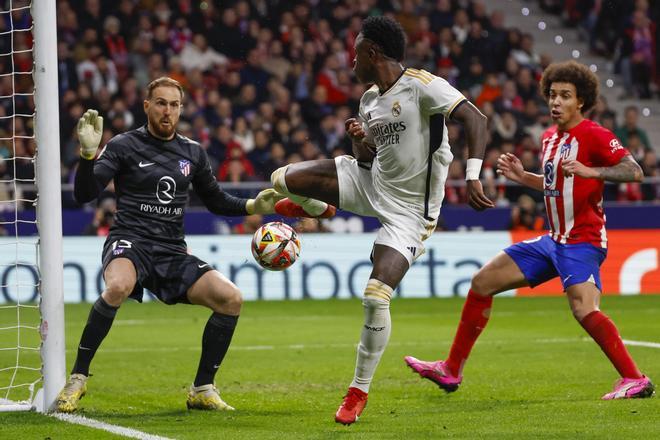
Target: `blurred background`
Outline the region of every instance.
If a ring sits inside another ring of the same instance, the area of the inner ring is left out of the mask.
[[[503,151],[518,154],[528,171],[539,171],[539,136],[550,124],[547,106],[539,93],[538,79],[549,62],[573,58],[588,65],[601,76],[601,98],[588,116],[615,132],[645,170],[645,183],[607,184],[605,203],[610,228],[659,227],[660,62],[656,48],[660,2],[652,0],[530,0],[526,1],[442,0],[215,1],[167,0],[62,0],[57,2],[61,163],[65,235],[107,235],[114,208],[112,187],[95,203],[81,207],[72,199],[72,184],[80,154],[75,125],[85,109],[96,108],[106,119],[103,144],[113,136],[146,123],[142,106],[145,86],[154,78],[165,75],[181,81],[187,93],[178,132],[200,142],[209,155],[218,180],[227,191],[247,198],[266,186],[270,173],[283,164],[350,153],[350,144],[344,132],[344,120],[356,114],[360,97],[365,89],[352,74],[353,44],[365,16],[385,13],[400,21],[408,35],[408,48],[404,65],[429,70],[457,87],[488,116],[488,146],[481,177],[488,195],[499,207],[482,215],[465,207],[464,169],[467,150],[461,125],[449,123],[449,136],[454,155],[439,230],[483,229],[545,230],[542,194],[506,182],[495,174],[495,160]],[[32,87],[30,76],[4,75],[0,75],[0,200],[23,199],[18,217],[33,218],[34,144],[30,119],[17,117],[32,112],[32,98],[18,93]],[[20,8],[20,1],[7,1],[0,22],[0,55],[0,70],[4,73],[31,69],[30,32],[1,32],[31,27],[30,9]],[[185,226],[188,234],[236,234],[253,232],[264,218],[230,219],[211,216],[192,195]],[[363,232],[377,229],[378,222],[344,213],[327,222],[306,221],[298,225],[305,231]],[[0,216],[14,217],[14,205],[0,203]],[[13,225],[0,225],[0,233],[14,235]]]

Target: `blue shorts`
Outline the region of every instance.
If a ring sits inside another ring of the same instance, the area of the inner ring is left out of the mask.
[[[600,266],[605,259],[607,254],[606,249],[596,247],[589,243],[567,244],[559,244],[546,235],[532,239],[523,241],[504,249],[505,253],[511,257],[521,270],[532,288],[558,276],[560,277],[564,290],[573,285],[589,281],[594,283],[601,292]]]

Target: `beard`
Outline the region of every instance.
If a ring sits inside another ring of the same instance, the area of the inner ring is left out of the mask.
[[[175,124],[172,123],[171,118],[168,125],[162,125],[160,121],[158,122],[150,122],[149,127],[153,135],[159,138],[164,139],[171,139],[174,135],[176,128]]]

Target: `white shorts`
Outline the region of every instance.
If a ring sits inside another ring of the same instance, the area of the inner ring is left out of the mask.
[[[437,220],[431,221],[426,219],[420,210],[405,206],[405,202],[388,196],[388,194],[376,191],[373,184],[371,170],[366,168],[352,156],[344,155],[335,158],[338,178],[339,196],[339,208],[360,215],[378,218],[382,225],[378,232],[374,243],[384,245],[393,248],[403,255],[411,265],[419,257],[425,252],[423,243],[435,230]],[[443,186],[447,175],[447,166],[437,172],[444,173]]]

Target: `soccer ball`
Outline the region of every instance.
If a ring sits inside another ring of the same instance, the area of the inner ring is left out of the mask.
[[[271,222],[263,225],[254,233],[251,246],[252,253],[256,261],[264,268],[268,270],[277,271],[285,270],[293,264],[299,256],[301,248],[301,244],[297,234],[293,228],[286,224],[281,222]]]

